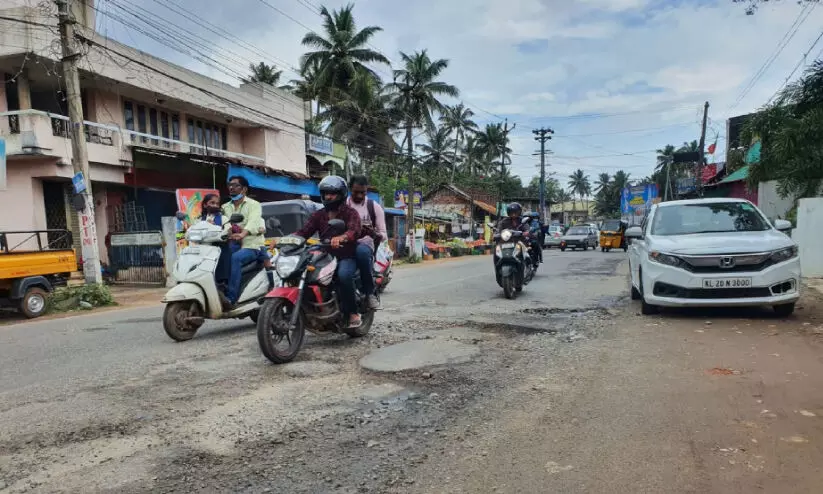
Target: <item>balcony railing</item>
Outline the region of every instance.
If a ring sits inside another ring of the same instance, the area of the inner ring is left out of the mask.
[[[217,149],[201,145],[126,129],[116,126],[84,121],[84,129],[87,142],[107,146],[118,146],[122,143],[127,143],[168,151],[243,160],[261,164],[265,163],[265,158],[246,154]],[[53,137],[70,138],[71,123],[68,117],[38,110],[16,110],[18,111],[0,112],[0,118],[5,116],[8,122],[7,129],[1,130],[10,134],[20,134],[21,128],[21,120],[28,118],[49,118]]]

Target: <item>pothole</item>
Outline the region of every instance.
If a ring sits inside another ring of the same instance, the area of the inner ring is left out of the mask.
[[[475,328],[482,332],[491,332],[507,334],[556,334],[560,331],[555,328],[551,328],[543,326],[538,326],[500,322],[490,322],[468,321],[464,325]]]
[[[604,315],[608,314],[607,310],[601,307],[579,308],[567,308],[545,307],[531,307],[521,310],[525,314],[561,317],[582,317],[592,315]]]

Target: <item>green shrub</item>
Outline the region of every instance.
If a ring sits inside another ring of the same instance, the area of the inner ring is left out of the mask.
[[[65,311],[88,307],[100,307],[116,305],[115,301],[109,287],[103,284],[91,284],[72,287],[60,288],[54,291],[51,295],[49,301],[49,310],[53,312]]]

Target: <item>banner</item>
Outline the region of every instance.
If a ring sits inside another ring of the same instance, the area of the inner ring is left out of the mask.
[[[186,215],[186,221],[189,225],[196,221],[202,215],[201,206],[204,197],[209,194],[215,194],[219,196],[219,192],[215,189],[177,189],[175,193],[178,211],[183,211]],[[183,229],[182,222],[178,221],[178,231]]]
[[[633,218],[629,225],[639,224],[645,216],[646,213],[658,196],[658,189],[656,184],[643,184],[624,188],[621,194],[621,212],[623,216]]]
[[[395,203],[394,207],[397,208],[405,209],[407,206],[409,198],[409,192],[406,190],[396,190],[395,193]],[[421,191],[415,191],[413,196],[414,204],[413,202],[415,208],[421,208],[423,204]]]

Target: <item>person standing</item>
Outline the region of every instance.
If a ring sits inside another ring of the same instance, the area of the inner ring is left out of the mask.
[[[381,205],[367,197],[368,187],[368,178],[363,175],[356,175],[350,178],[349,187],[351,194],[347,201],[348,205],[356,211],[360,217],[362,232],[356,250],[356,259],[361,278],[364,294],[367,294],[369,308],[375,310],[379,308],[379,300],[376,295],[376,287],[373,275],[374,256],[380,243],[387,240],[387,231],[385,219],[385,213]]]

